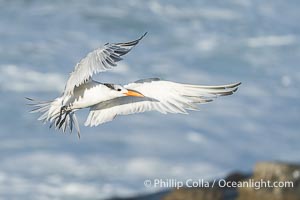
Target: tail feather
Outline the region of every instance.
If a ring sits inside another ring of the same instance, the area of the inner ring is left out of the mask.
[[[44,123],[49,122],[50,124],[49,128],[52,128],[54,124],[55,129],[62,130],[62,132],[66,132],[68,128],[71,134],[72,131],[74,126],[76,130],[79,138],[80,138],[80,130],[76,116],[73,110],[66,110],[62,105],[62,98],[58,98],[52,101],[34,101],[36,100],[29,98],[25,98],[30,101],[32,102],[27,105],[34,107],[30,112],[31,113],[41,113],[41,114],[38,119],[38,120],[43,122]]]

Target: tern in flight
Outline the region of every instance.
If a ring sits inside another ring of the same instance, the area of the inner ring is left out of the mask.
[[[115,67],[117,62],[121,61],[123,56],[139,43],[147,33],[146,33],[138,39],[133,41],[122,43],[107,43],[102,47],[91,52],[76,65],[74,70],[71,72],[64,89],[63,94],[52,101],[42,102],[37,102],[29,98],[28,99],[34,102],[29,105],[34,106],[33,113],[40,112],[42,113],[38,120],[50,123],[50,127],[54,126],[56,129],[60,129],[64,132],[68,129],[71,131],[75,128],[80,138],[80,129],[75,114],[77,110],[86,108],[90,109],[85,126],[96,126],[111,121],[118,115],[126,115],[150,111],[157,111],[164,114],[169,113],[178,113],[187,114],[187,110],[197,110],[197,105],[212,101],[215,97],[230,95],[237,91],[240,82],[232,84],[213,86],[209,86],[185,84],[162,80],[155,78],[143,79],[123,86],[116,84],[98,82],[92,79],[92,76],[97,73],[106,71]]]

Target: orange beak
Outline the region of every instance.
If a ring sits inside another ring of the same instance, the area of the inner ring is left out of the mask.
[[[129,88],[127,93],[123,93],[128,96],[141,97],[146,97],[144,95],[134,90],[130,90]]]

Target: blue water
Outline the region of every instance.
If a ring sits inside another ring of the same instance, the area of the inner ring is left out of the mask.
[[[250,171],[255,163],[262,160],[274,160],[300,162],[299,128],[300,98],[300,25],[300,2],[295,0],[263,1],[259,0],[181,1],[141,1],[137,0],[123,1],[54,1],[16,1],[0,0],[0,142],[0,198],[7,199],[101,199],[117,196],[128,196],[155,191],[159,188],[145,188],[143,183],[146,178],[175,178],[179,180],[221,177],[232,170]],[[148,35],[120,64],[118,69],[96,76],[97,80],[124,84],[141,78],[156,77],[174,81],[198,84],[225,84],[239,81],[243,82],[238,92],[232,96],[220,98],[210,104],[202,105],[199,112],[193,112],[189,115],[163,115],[153,112],[117,118],[112,122],[93,128],[87,128],[82,125],[87,116],[87,111],[78,112],[83,136],[78,140],[76,134],[61,134],[36,121],[37,116],[28,113],[25,96],[43,100],[50,100],[61,94],[68,74],[79,60],[90,51],[108,42],[121,42],[134,39],[147,31]]]

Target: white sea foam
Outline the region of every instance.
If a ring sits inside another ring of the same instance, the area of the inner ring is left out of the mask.
[[[239,14],[232,10],[223,8],[209,7],[196,8],[186,7],[178,7],[171,4],[161,4],[160,2],[156,1],[150,1],[149,6],[150,9],[154,12],[158,14],[174,18],[196,18],[201,17],[213,20],[233,20],[238,19],[239,15]]]
[[[270,35],[268,36],[263,36],[255,37],[247,39],[247,43],[249,47],[256,48],[260,47],[273,46],[282,46],[291,45],[297,42],[297,38],[293,35],[279,35],[281,36],[275,35]]]
[[[23,67],[18,66],[14,65],[2,65],[0,69],[0,78],[1,90],[17,92],[42,91],[42,92],[53,91],[62,91],[64,87],[65,81],[64,77],[57,73],[44,73]]]
[[[187,140],[193,143],[203,144],[207,142],[206,138],[202,135],[198,133],[194,132],[189,132],[191,133],[187,133]]]
[[[197,43],[196,46],[201,52],[211,52],[217,48],[219,43],[218,42],[218,41],[216,37],[211,37],[209,38],[204,38]]]

